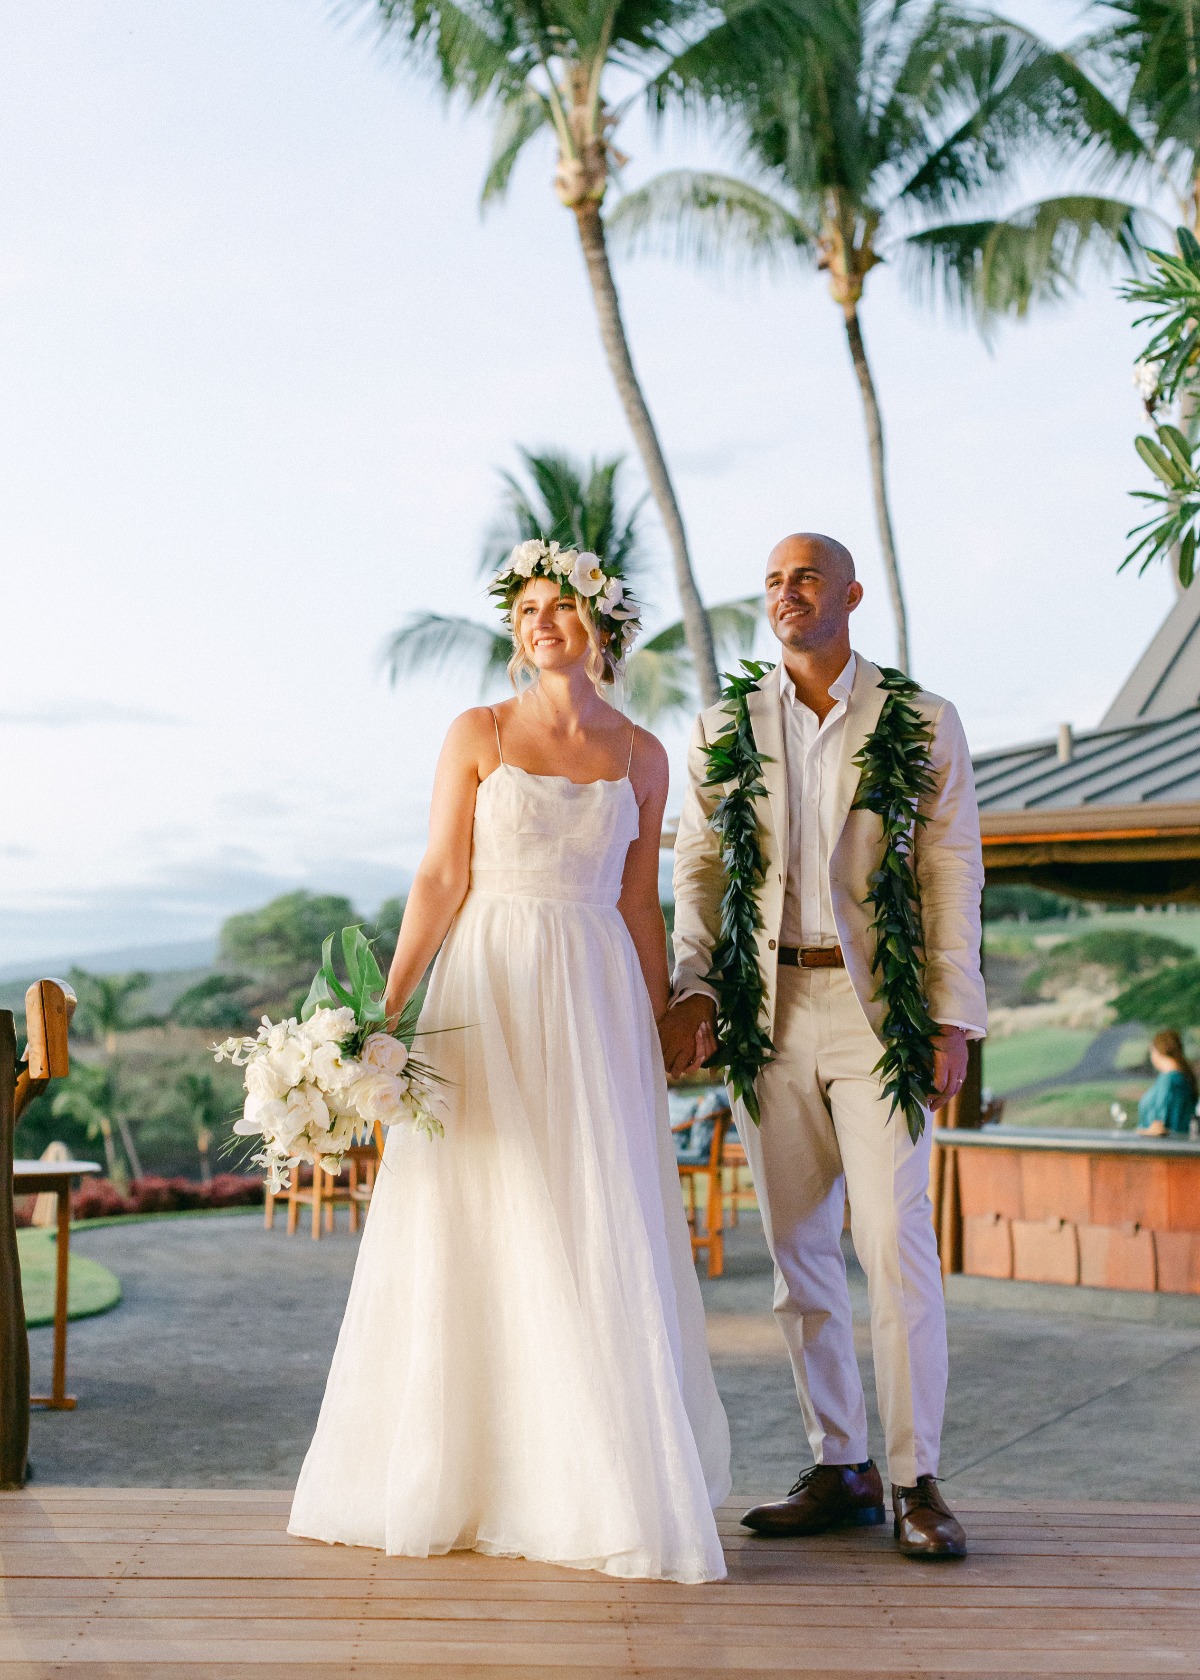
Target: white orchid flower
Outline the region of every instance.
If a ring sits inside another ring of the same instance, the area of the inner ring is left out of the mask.
[[[598,595],[608,581],[602,569],[598,555],[585,551],[576,555],[574,565],[569,575],[568,581],[576,592],[586,598],[592,598]]]

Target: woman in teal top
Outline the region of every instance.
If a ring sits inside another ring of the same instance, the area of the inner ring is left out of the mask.
[[[1172,1133],[1187,1136],[1196,1109],[1198,1094],[1196,1076],[1186,1055],[1179,1033],[1172,1029],[1157,1034],[1151,1042],[1150,1061],[1157,1074],[1154,1083],[1139,1101],[1139,1128],[1154,1134]]]

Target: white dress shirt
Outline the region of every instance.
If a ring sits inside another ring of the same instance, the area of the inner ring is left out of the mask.
[[[787,775],[790,843],[780,943],[790,946],[832,946],[838,942],[829,882],[829,857],[836,838],[829,833],[836,787],[843,722],[855,679],[856,661],[854,653],[827,692],[836,702],[823,721],[798,698],[793,680],[784,666],[780,678],[780,699]]]

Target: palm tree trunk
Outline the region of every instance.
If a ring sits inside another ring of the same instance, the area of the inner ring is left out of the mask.
[[[703,705],[713,705],[721,698],[711,629],[692,571],[684,526],[662,450],[632,362],[606,246],[604,228],[598,204],[590,199],[574,206],[582,248],[592,289],[605,353],[671,547],[685,635]]]
[[[872,476],[877,523],[897,636],[897,664],[907,675],[910,664],[906,613],[888,499],[882,421],[855,303],[844,306],[845,325],[852,359],[862,395]]]
[[[122,1142],[129,1164],[133,1179],[137,1180],[143,1178],[143,1170],[128,1121],[123,1114],[117,1114],[116,1119]]]
[[[119,1185],[125,1176],[121,1168],[115,1147],[111,1123],[107,1116],[101,1116],[99,1122],[104,1149],[106,1165],[109,1179]]]

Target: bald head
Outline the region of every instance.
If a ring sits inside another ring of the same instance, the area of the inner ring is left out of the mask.
[[[855,562],[850,551],[837,540],[823,534],[806,532],[789,535],[776,544],[768,556],[767,573],[796,564],[815,565],[827,576],[849,585],[856,580]]]
[[[849,657],[848,620],[862,597],[852,555],[842,543],[820,533],[796,533],[777,543],[768,557],[765,585],[767,616],[772,629],[787,652],[801,656]]]

